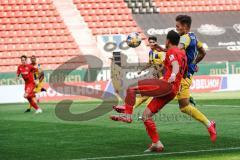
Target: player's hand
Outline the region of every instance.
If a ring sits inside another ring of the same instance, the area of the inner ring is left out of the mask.
[[[196,72],[198,72],[199,68],[196,64],[194,70]]]
[[[159,45],[157,44],[155,44],[153,49],[157,50],[159,52],[165,51],[164,52],[167,50],[165,49]]]
[[[168,80],[169,84],[170,83],[174,82],[176,78],[176,74],[174,73],[173,72]]]

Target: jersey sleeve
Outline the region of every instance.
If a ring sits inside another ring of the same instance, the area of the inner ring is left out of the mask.
[[[186,34],[180,37],[180,41],[179,44],[183,45],[184,49],[186,49],[190,44],[191,40],[188,34]]]
[[[177,57],[176,56],[173,52],[169,52],[166,56],[168,56],[165,58],[168,58],[170,63],[174,62],[172,61],[177,61]]]
[[[148,62],[151,63],[152,61],[152,51],[150,49],[148,56]]]
[[[164,58],[163,60],[164,56],[164,54],[163,56],[164,52],[157,52],[157,56],[158,56],[156,60],[155,58],[156,63],[159,64],[163,64]]]
[[[197,41],[197,48],[202,48],[203,47],[203,43],[201,41]]]
[[[40,64],[38,64],[38,69],[39,75],[39,79],[43,77],[44,77],[44,70],[43,72],[42,68]]]
[[[43,71],[41,65],[42,64],[38,64],[38,68],[37,66],[39,74],[41,74]]]

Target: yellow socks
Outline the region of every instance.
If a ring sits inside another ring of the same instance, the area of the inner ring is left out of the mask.
[[[30,103],[27,109],[31,109],[32,107]],[[33,98],[34,102],[37,103],[37,102],[36,98]]]
[[[141,97],[143,96],[138,96],[140,97],[136,97],[136,99],[134,107],[135,108],[139,107],[139,106],[149,99],[149,97],[145,96]]]
[[[181,112],[185,113],[191,116],[195,119],[199,121],[205,125],[207,127],[211,126],[210,125],[210,122],[204,114],[200,112],[197,108],[194,107],[189,104],[189,105],[186,106],[182,108],[180,108]]]
[[[32,105],[31,107],[30,103],[27,109],[31,109]]]

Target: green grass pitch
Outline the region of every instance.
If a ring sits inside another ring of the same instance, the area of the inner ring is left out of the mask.
[[[105,115],[89,121],[83,122],[69,122],[58,119],[54,113],[55,103],[41,104],[44,113],[40,115],[34,115],[34,113],[23,113],[28,104],[10,104],[0,105],[0,160],[15,160],[19,159],[30,160],[37,159],[52,160],[50,159],[59,160],[84,159],[88,158],[97,159],[110,159],[167,160],[171,159],[182,160],[239,160],[240,158],[240,100],[222,99],[217,100],[198,100],[198,108],[210,118],[215,120],[217,124],[218,138],[214,145],[210,142],[206,128],[198,122],[181,113],[175,101],[165,107],[155,118],[161,139],[165,146],[165,151],[161,154],[151,154],[147,155],[143,153],[150,142],[150,140],[146,133],[142,122],[135,117],[133,124],[128,124],[111,121],[108,116],[114,112],[105,113]],[[75,102],[70,110],[75,114],[93,109],[99,102]],[[143,106],[135,110],[136,116],[143,111]]]

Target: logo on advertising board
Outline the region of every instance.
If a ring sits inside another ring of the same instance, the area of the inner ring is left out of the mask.
[[[85,88],[80,89],[77,87],[75,88],[77,89],[66,87],[68,86],[57,86],[58,89],[63,91],[61,92],[63,93],[59,93],[50,87],[48,83],[45,83],[44,85],[44,89],[45,87],[47,91],[45,92],[41,92],[40,96],[42,101],[57,100],[62,100],[67,98],[72,100],[87,99],[91,99],[91,97],[83,96],[84,95],[91,95],[96,97],[100,97],[102,96],[100,91],[106,90],[105,89],[107,85],[107,81],[100,81],[98,82],[87,83],[83,82],[71,82],[66,84],[77,86],[85,86],[83,87]],[[65,93],[67,94],[64,94]]]
[[[219,27],[213,24],[203,24],[205,25],[201,25],[197,30],[199,33],[205,35],[216,36],[224,34],[226,31],[223,27]]]
[[[240,24],[234,24],[233,26],[234,30],[238,33],[240,33]]]
[[[240,41],[233,41],[229,42],[218,42],[218,46],[225,47],[226,47],[227,50],[232,51],[239,51],[240,49]]]
[[[172,30],[175,30],[176,32],[176,28],[172,27],[164,29],[159,29],[151,28],[147,30],[147,34],[152,36],[155,35],[167,35],[168,32]]]
[[[223,89],[227,89],[227,77],[217,76],[194,76],[194,78],[192,84],[190,88],[193,92],[203,92],[218,91]]]

